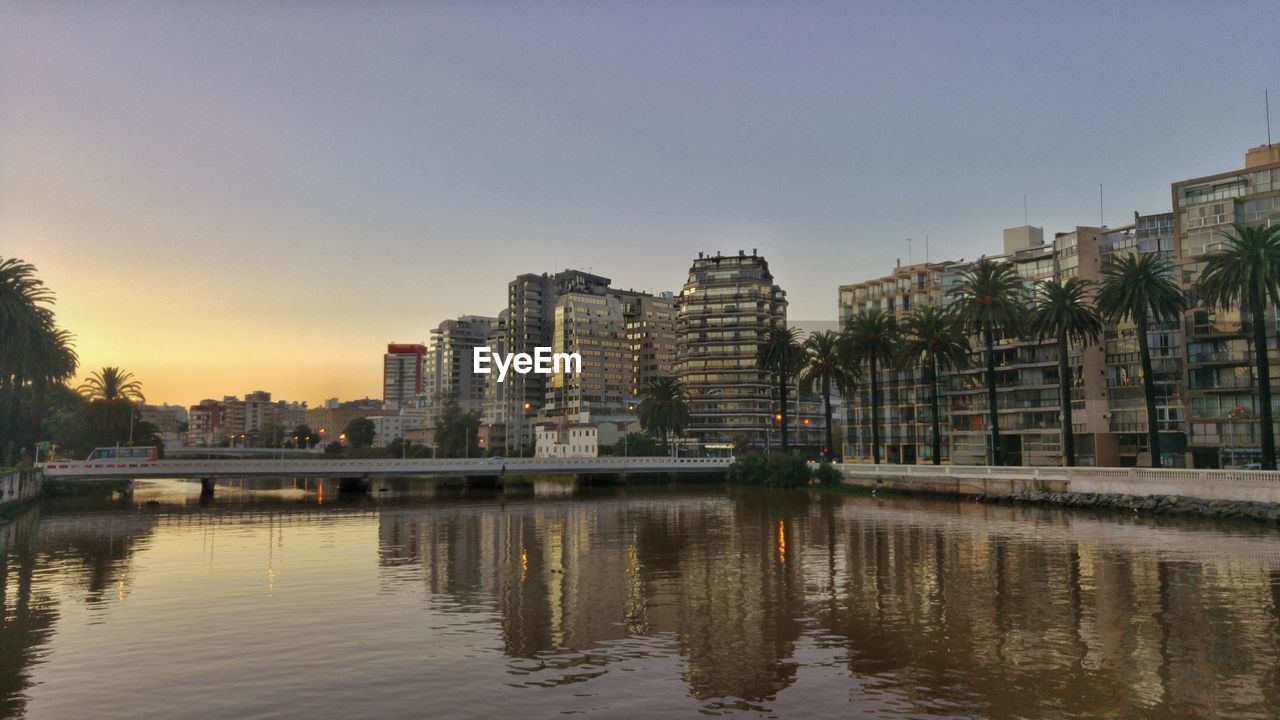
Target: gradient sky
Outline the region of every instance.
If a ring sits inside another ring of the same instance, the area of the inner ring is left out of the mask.
[[[381,355],[387,342],[424,341],[441,318],[498,312],[515,274],[581,266],[640,290],[678,290],[696,252],[760,248],[792,301],[792,319],[834,319],[838,285],[880,275],[907,258],[906,237],[930,238],[932,260],[998,252],[1002,228],[1022,224],[1025,192],[1031,221],[1051,233],[1099,221],[1098,183],[1104,183],[1107,224],[1132,222],[1132,212],[1168,210],[1170,181],[1241,167],[1245,148],[1265,143],[1264,87],[1280,96],[1280,3],[1016,3],[595,2],[485,3],[8,2],[0,0],[0,255],[32,261],[58,296],[58,319],[76,334],[83,370],[119,364],[139,376],[150,401],[185,403],[258,389],[295,401],[381,395]]]

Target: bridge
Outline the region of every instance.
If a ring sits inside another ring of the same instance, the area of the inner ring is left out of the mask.
[[[332,478],[360,482],[379,477],[425,478],[438,477],[501,478],[507,476],[572,475],[704,474],[725,472],[733,461],[729,458],[608,457],[588,458],[389,459],[312,459],[220,459],[137,461],[55,461],[43,466],[44,477],[53,480],[168,479],[200,480],[204,489],[211,492],[216,479],[308,477],[312,478]]]

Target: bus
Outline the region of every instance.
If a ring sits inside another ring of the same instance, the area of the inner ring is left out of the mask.
[[[154,446],[123,446],[119,447],[98,447],[86,459],[86,464],[129,463],[147,463],[156,461],[159,457],[158,448]]]

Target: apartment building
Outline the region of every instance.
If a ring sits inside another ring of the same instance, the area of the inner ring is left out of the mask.
[[[553,274],[522,274],[508,284],[508,301],[507,348],[510,353],[532,353],[535,347],[551,347],[555,328],[555,310],[559,297],[568,293],[602,294],[609,286],[611,279],[578,270],[567,270]],[[506,390],[507,416],[512,422],[536,414],[546,402],[547,390],[547,376],[531,373],[508,378]]]
[[[1188,450],[1193,467],[1222,467],[1243,466],[1260,462],[1259,408],[1257,404],[1254,364],[1246,333],[1249,329],[1238,307],[1223,311],[1206,309],[1199,303],[1195,288],[1208,256],[1217,249],[1233,223],[1272,225],[1280,221],[1280,144],[1270,144],[1247,150],[1244,168],[1173,183],[1171,189],[1173,208],[1173,234],[1180,280],[1192,304],[1184,319],[1187,390]],[[1280,353],[1275,352],[1277,322],[1275,307],[1268,307],[1266,318],[1272,377],[1280,377]],[[1275,416],[1280,418],[1280,395],[1273,398]]]
[[[757,363],[757,352],[770,328],[786,327],[786,292],[774,282],[766,259],[754,250],[749,255],[742,251],[735,255],[702,255],[694,260],[676,306],[676,374],[690,396],[690,425],[686,433],[698,442],[713,449],[744,443],[765,449],[781,443],[775,383]],[[791,419],[790,438],[797,447],[821,447],[821,420],[798,414],[794,383],[788,397]]]
[[[1136,326],[1132,321],[1117,325],[1108,323],[1105,328],[1105,350],[1109,411],[1108,426],[1118,445],[1118,464],[1122,466],[1147,466],[1150,462],[1148,423]],[[1185,345],[1181,320],[1161,324],[1150,319],[1148,327],[1148,343],[1152,363],[1162,464],[1166,467],[1185,467],[1187,441],[1185,402]],[[1109,230],[1102,238],[1100,248],[1104,264],[1112,257],[1127,254],[1157,254],[1170,258],[1176,254],[1173,231],[1173,212],[1149,214],[1135,213],[1134,225]]]
[[[488,345],[492,329],[499,321],[494,317],[467,315],[458,318],[442,321],[431,333],[431,351],[428,356],[432,364],[426,368],[425,381],[429,388],[432,416],[437,415],[449,399],[455,400],[464,411],[479,414],[484,410],[486,376],[473,372],[474,348]]]
[[[889,463],[908,464],[932,462],[932,435],[929,385],[921,368],[879,368],[881,458]],[[892,274],[872,280],[839,287],[839,313],[841,329],[859,312],[877,308],[900,322],[918,306],[931,305],[940,307],[944,304],[942,280],[949,263],[922,263],[896,267]],[[872,457],[870,382],[865,378],[844,401],[847,418],[844,458],[848,462],[870,462]],[[943,431],[950,419],[946,405],[940,404]],[[943,461],[949,460],[949,446],[943,442]]]
[[[424,390],[424,367],[428,348],[421,344],[389,344],[384,355],[383,378],[383,405],[389,409],[417,407],[425,401]]]

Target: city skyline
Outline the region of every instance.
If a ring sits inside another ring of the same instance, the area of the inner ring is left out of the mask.
[[[1098,222],[1099,182],[1103,185],[1105,225],[1125,225],[1136,211],[1169,211],[1169,183],[1232,167],[1242,150],[1266,142],[1262,101],[1280,54],[1263,29],[1275,6],[1090,9],[804,7],[680,8],[462,6],[386,9],[372,16],[353,7],[327,6],[305,14],[285,8],[5,6],[0,46],[0,250],[34,264],[58,298],[58,320],[76,335],[82,376],[104,365],[121,365],[143,381],[149,401],[186,404],[262,388],[290,401],[379,396],[381,350],[388,342],[422,343],[442,318],[497,313],[514,276],[576,267],[612,277],[617,287],[677,291],[696,252],[759,250],[788,294],[794,318],[835,318],[837,286],[877,277],[897,261],[922,260],[926,235],[934,261],[994,253],[1001,229],[1029,222],[1051,233]]]

